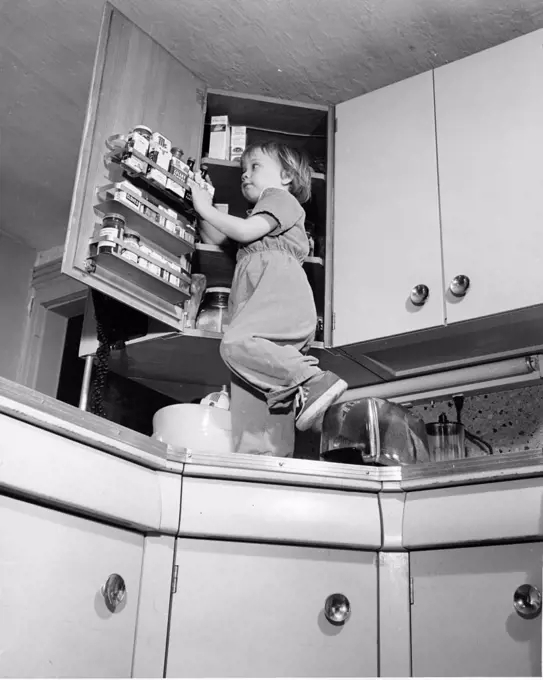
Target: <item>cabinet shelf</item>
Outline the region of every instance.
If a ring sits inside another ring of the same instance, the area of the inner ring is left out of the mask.
[[[184,289],[176,286],[147,270],[115,253],[107,253],[103,252],[92,255],[91,258],[97,266],[102,267],[112,273],[141,287],[157,297],[175,305],[182,304],[190,298],[190,284],[185,281],[186,278],[179,274],[179,278],[184,282]]]
[[[186,255],[194,251],[194,247],[191,243],[180,238],[162,226],[151,220],[138,211],[119,201],[112,198],[108,198],[96,204],[95,210],[103,215],[111,212],[121,214],[126,219],[128,227],[132,228],[136,231],[144,238],[176,256]]]
[[[179,386],[190,384],[213,387],[229,383],[230,373],[220,356],[219,349],[222,334],[198,329],[188,328],[179,333],[169,333],[150,339],[140,338],[127,342],[125,349],[111,351],[110,362],[110,370],[131,379],[143,381],[148,380],[160,383],[170,383],[170,389],[165,388],[164,392],[174,397]],[[323,343],[313,343],[310,353],[320,356],[325,352]]]
[[[126,347],[120,350],[112,350],[110,358],[110,370],[118,374],[150,386],[178,401],[186,401],[188,393],[192,387],[214,388],[230,382],[230,373],[220,356],[219,349],[222,334],[198,329],[187,328],[182,332],[168,332],[148,338],[138,338],[127,342]],[[380,383],[382,379],[364,367],[343,356],[328,351],[321,342],[313,342],[310,353],[318,358],[321,369],[332,371],[349,382],[352,387]]]
[[[128,179],[137,187],[146,191],[152,195],[158,200],[162,201],[175,210],[182,213],[192,220],[196,217],[196,213],[193,207],[178,195],[168,189],[163,185],[151,179],[145,174],[136,172],[131,168],[125,166],[122,160],[122,156],[124,149],[122,142],[124,138],[121,134],[113,147],[110,140],[108,145],[111,150],[108,156],[112,161],[120,165]],[[134,157],[146,163],[151,167],[160,170],[165,177],[173,181],[180,186],[177,178],[146,156],[133,149],[131,153]]]
[[[230,168],[240,170],[241,168],[239,161],[232,161],[223,159],[219,159],[211,157],[202,158],[201,165],[217,166],[226,168]],[[320,172],[312,171],[312,179],[316,180],[325,181],[325,174]]]

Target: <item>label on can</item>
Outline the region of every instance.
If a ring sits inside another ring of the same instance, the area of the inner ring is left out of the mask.
[[[137,263],[138,261],[138,255],[129,250],[125,249],[123,249],[120,254],[124,259]]]
[[[118,228],[112,227],[104,227],[100,229],[99,236],[99,240],[109,240],[113,241],[121,236]]]

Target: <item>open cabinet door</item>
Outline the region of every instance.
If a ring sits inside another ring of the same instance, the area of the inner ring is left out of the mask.
[[[173,286],[161,283],[160,278],[139,270],[119,258],[114,267],[102,265],[97,261],[89,260],[91,245],[101,226],[102,214],[95,209],[104,195],[98,190],[112,183],[112,163],[106,163],[108,137],[118,134],[126,135],[135,125],[142,124],[162,134],[183,150],[186,157],[200,158],[206,86],[161,46],[107,2],[103,15],[71,207],[62,271],[113,298],[175,328],[182,328],[182,296],[178,296]],[[151,241],[177,257],[189,251],[181,241],[148,220],[136,216],[136,224],[144,230]],[[114,205],[111,212],[123,212]],[[127,218],[127,229],[133,227]]]
[[[335,137],[333,265],[333,306],[335,321],[332,344],[336,347],[355,344],[442,325],[444,317],[434,106],[433,73],[428,72],[345,102],[336,106],[337,130]]]

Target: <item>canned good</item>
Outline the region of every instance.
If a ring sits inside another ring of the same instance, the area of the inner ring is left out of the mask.
[[[124,249],[122,249],[120,253],[121,257],[129,261],[136,263],[138,263],[139,258],[137,254],[130,250]]]
[[[125,219],[122,215],[115,213],[110,213],[103,216],[102,227],[99,233],[99,237],[97,248],[99,253],[111,253],[119,251],[119,246],[116,241],[122,240],[126,223]]]
[[[148,267],[147,267],[150,272],[160,277],[161,275],[161,267],[158,265],[152,262],[148,262]]]
[[[136,125],[129,134],[125,152],[122,159],[125,166],[138,173],[146,173],[148,168],[148,163],[134,156],[132,152],[137,151],[141,156],[146,156],[148,151],[150,142],[152,135],[152,130],[148,127],[144,125]]]
[[[179,287],[180,285],[180,278],[178,277],[173,274],[169,274],[169,279],[170,283],[174,285]]]
[[[152,209],[147,206],[144,206],[143,213],[147,218],[156,223],[160,223],[160,214],[156,211]]]
[[[140,247],[140,235],[134,232],[125,231],[124,236],[124,242],[132,247],[136,249]]]
[[[145,258],[141,256],[138,256],[138,259],[137,264],[142,268],[148,270],[149,266],[149,261]]]

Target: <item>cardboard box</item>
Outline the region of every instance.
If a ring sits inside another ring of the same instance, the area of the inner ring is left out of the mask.
[[[222,116],[212,116],[210,132],[209,157],[222,160],[228,160],[229,156],[230,128],[228,122],[228,115]]]
[[[230,160],[233,161],[240,159],[247,145],[247,128],[244,126],[231,126],[230,149]]]

